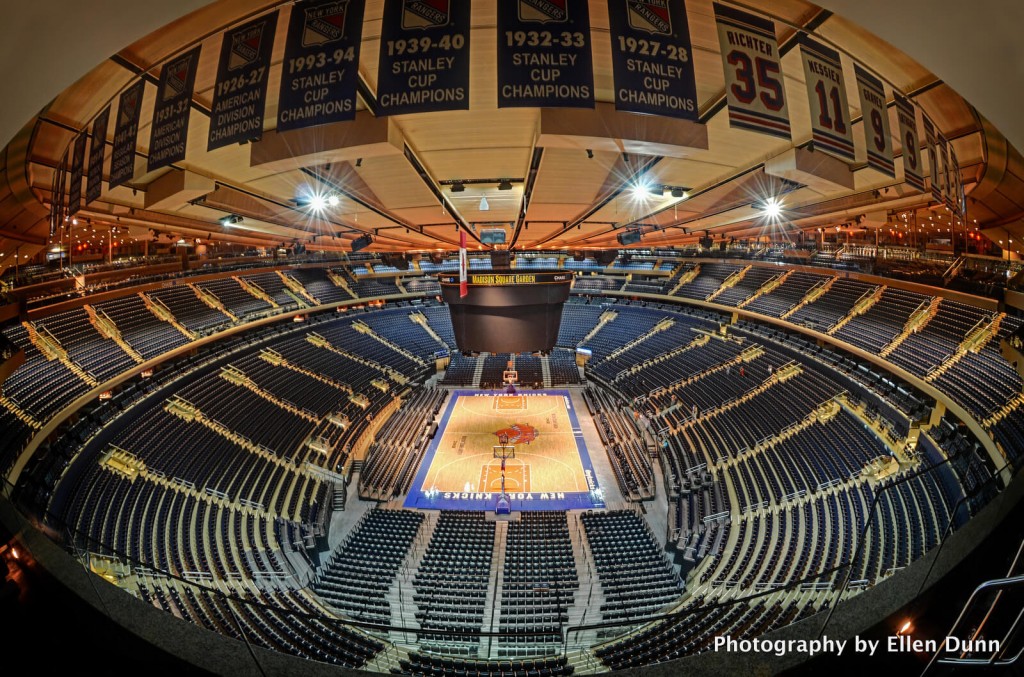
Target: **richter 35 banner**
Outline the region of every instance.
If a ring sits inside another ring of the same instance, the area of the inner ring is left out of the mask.
[[[87,176],[86,203],[90,203],[100,197],[102,190],[102,173],[110,111],[110,106],[107,106],[95,119],[92,127]]]
[[[811,116],[812,138],[815,148],[840,159],[852,162],[855,158],[852,128],[841,62],[838,52],[814,40],[805,34],[800,34],[800,45]]]
[[[893,147],[890,132],[889,117],[884,89],[882,81],[862,68],[859,64],[854,64],[862,116],[862,124],[865,136],[868,166],[895,179],[895,168],[893,156]]]
[[[781,63],[773,22],[759,16],[716,3],[714,7],[724,68],[730,126],[787,139],[791,139],[791,128],[785,96]]]
[[[377,100],[380,116],[449,110],[464,110],[469,108],[469,75],[471,12],[471,0],[385,0],[381,33],[381,43],[378,73]]]
[[[610,0],[608,5],[614,81],[615,105],[617,110],[651,114],[697,121],[698,109],[691,42],[684,0]]]
[[[147,171],[152,171],[183,160],[185,156],[193,90],[197,70],[201,52],[201,44],[188,52],[174,59],[163,67],[158,85],[152,123]]]
[[[364,0],[314,0],[293,6],[287,34],[277,118],[277,130],[283,131],[348,120],[355,118],[359,57],[363,22]]]
[[[902,147],[905,182],[920,191],[924,192],[925,186],[920,155],[920,145],[916,121],[916,114],[913,104],[906,98],[894,92]]]
[[[224,33],[213,97],[207,151],[240,142],[259,139],[262,135],[270,66],[278,14],[274,12]]]
[[[123,92],[119,98],[117,118],[111,156],[111,162],[109,178],[109,188],[112,189],[133,178],[135,162],[135,153],[142,102],[145,84],[144,80],[140,80]]]
[[[501,0],[498,4],[497,68],[498,82],[498,107],[562,107],[593,108],[595,104],[589,9],[588,0]]]

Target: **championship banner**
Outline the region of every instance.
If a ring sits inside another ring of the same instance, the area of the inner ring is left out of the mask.
[[[200,45],[163,66],[158,86],[152,122],[147,171],[151,172],[155,170],[183,160],[185,156],[193,90],[201,49]]]
[[[68,151],[66,148],[64,153],[56,169],[54,174],[51,205],[51,220],[50,237],[54,238],[58,226],[62,226],[64,218],[64,206],[65,170],[67,165]]]
[[[211,109],[207,151],[241,142],[259,139],[262,135],[270,66],[278,14],[274,12],[225,33],[223,37]]]
[[[953,171],[954,181],[953,188],[955,192],[954,198],[956,210],[961,218],[966,218],[966,199],[962,177],[958,160],[955,151],[951,145],[950,150],[950,159]]]
[[[730,126],[791,140],[791,130],[784,88],[780,57],[772,21],[734,8],[715,3],[714,8],[724,68]]]
[[[884,88],[882,81],[855,63],[854,65],[862,115],[862,125],[865,136],[865,142],[867,153],[867,162],[870,167],[895,179],[895,168],[888,113]]]
[[[801,34],[799,39],[806,85],[810,107],[812,136],[815,149],[849,162],[855,161],[855,152],[846,91],[839,53],[811,38],[806,34]]]
[[[468,296],[468,259],[466,247],[466,234],[464,230],[460,230],[459,266],[459,276],[460,290],[459,294],[460,298]]]
[[[497,32],[498,107],[554,107],[595,108],[594,83],[588,0],[503,0],[498,3]]]
[[[953,169],[950,160],[950,152],[951,148],[944,134],[938,133],[938,150],[940,157],[940,161],[942,168],[942,185],[944,204],[951,210],[955,210],[955,195]]]
[[[939,202],[942,202],[942,179],[939,170],[939,165],[937,149],[936,147],[937,141],[934,124],[927,115],[923,115],[922,118],[925,137],[926,148],[928,155],[931,177],[931,182],[930,191],[933,199]]]
[[[916,122],[915,110],[911,102],[899,94],[894,92],[902,148],[904,172],[904,181],[915,189],[923,192],[925,188],[920,151],[920,144]]]
[[[298,3],[292,7],[286,40],[277,117],[277,131],[284,131],[348,120],[355,118],[359,57],[363,24],[364,0],[312,0]]]
[[[91,132],[90,148],[87,173],[86,204],[91,203],[101,195],[102,189],[102,176],[110,110],[109,105],[95,118]]]
[[[377,101],[380,116],[451,110],[467,110],[469,106],[471,0],[385,0],[381,32],[381,43],[378,72]]]
[[[82,185],[87,137],[87,133],[83,132],[77,136],[75,140],[71,162],[71,172],[70,177],[71,181],[68,194],[68,215],[72,216],[78,212],[81,208]]]
[[[698,121],[695,75],[692,57],[692,49],[684,0],[612,0],[608,3],[614,80],[615,104],[617,110],[657,115]]]
[[[135,154],[145,81],[140,80],[120,95],[111,156],[110,174],[108,181],[109,188],[112,189],[133,178],[135,165]]]

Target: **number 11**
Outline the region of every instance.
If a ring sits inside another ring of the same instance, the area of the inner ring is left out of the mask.
[[[819,80],[815,86],[815,90],[818,96],[820,113],[819,118],[819,124],[823,127],[829,129],[834,129],[837,133],[846,134],[846,126],[843,115],[841,100],[838,87],[834,85],[826,93],[826,87],[824,81]],[[830,98],[833,105],[835,116],[834,123],[828,112],[828,101]]]

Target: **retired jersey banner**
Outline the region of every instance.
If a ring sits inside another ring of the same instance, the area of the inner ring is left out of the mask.
[[[773,21],[730,7],[715,3],[714,8],[725,75],[725,80],[730,126],[788,139],[792,137],[786,100],[780,58]]]
[[[224,33],[211,109],[207,151],[240,142],[259,139],[262,135],[270,66],[278,14],[273,12]]]
[[[381,33],[381,42],[378,73],[377,100],[380,116],[450,110],[465,110],[469,108],[470,42],[471,32],[471,0],[385,0]]]
[[[151,172],[179,161],[185,158],[193,89],[201,51],[201,45],[163,65],[158,85],[152,122],[147,171]]]
[[[923,192],[925,189],[925,185],[920,154],[920,143],[916,121],[916,114],[913,104],[906,98],[894,92],[903,156],[904,176],[904,181],[916,189]]]
[[[950,150],[950,159],[954,175],[955,207],[957,212],[961,218],[966,218],[966,199],[962,177],[958,160],[954,150],[951,145]]]
[[[90,136],[90,148],[87,173],[86,204],[91,203],[101,195],[102,189],[102,175],[110,111],[109,105],[94,120]]]
[[[942,183],[943,199],[946,206],[951,210],[955,210],[955,191],[953,187],[954,181],[953,170],[950,159],[950,145],[944,135],[938,132],[938,151],[942,172]]]
[[[277,130],[282,131],[349,120],[355,117],[359,57],[363,22],[364,0],[313,0],[298,3],[292,8],[286,41],[277,118]]]
[[[497,31],[498,107],[556,107],[595,108],[594,83],[588,0],[501,0],[498,4]]]
[[[459,265],[460,298],[465,298],[468,294],[468,265],[466,245],[466,234],[464,230],[460,230]]]
[[[942,201],[942,180],[939,170],[939,163],[937,150],[936,146],[937,142],[936,134],[934,125],[927,115],[923,115],[922,117],[926,148],[928,155],[931,178],[930,192],[933,198],[937,201]]]
[[[864,130],[868,165],[874,169],[895,179],[895,169],[888,113],[884,88],[882,81],[862,68],[859,64],[854,64],[862,116],[862,125]]]
[[[855,159],[853,136],[846,91],[839,53],[804,34],[800,34],[800,47],[811,115],[812,140],[815,148],[840,159],[851,162]]]
[[[687,16],[684,0],[610,0],[608,5],[614,81],[615,105],[618,110],[665,116],[697,121],[698,117],[695,77]]]
[[[140,80],[120,94],[111,157],[111,164],[108,182],[110,190],[133,178],[135,165],[135,153],[145,82]]]
[[[70,183],[68,197],[68,215],[74,215],[81,209],[82,185],[87,137],[87,132],[81,132],[75,140],[71,162],[71,166]]]

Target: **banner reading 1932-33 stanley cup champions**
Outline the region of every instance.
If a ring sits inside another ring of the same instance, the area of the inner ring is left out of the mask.
[[[564,107],[593,108],[595,104],[593,66],[588,0],[504,0],[498,3],[497,68],[498,90],[498,107]]]
[[[895,177],[895,169],[893,157],[893,147],[890,132],[889,117],[883,83],[880,79],[865,70],[857,63],[854,67],[862,114],[862,125],[864,130],[868,165],[874,169],[891,177]]]
[[[786,100],[781,61],[776,38],[774,24],[771,20],[730,7],[716,3],[714,7],[725,74],[725,80],[730,126],[788,139],[791,139],[791,127]]]
[[[286,39],[276,129],[284,131],[349,120],[355,118],[359,60],[365,0],[311,0],[298,3],[292,8]]]
[[[657,115],[697,121],[699,117],[692,49],[684,0],[608,0],[614,83],[615,105],[617,110]]]
[[[211,109],[207,149],[211,150],[232,144],[261,138],[262,134],[272,53],[278,14],[273,12],[226,32],[223,38]]]
[[[450,110],[464,110],[469,108],[471,0],[385,0],[381,33],[377,94],[378,111],[380,116]]]
[[[134,177],[135,155],[145,81],[139,80],[120,95],[117,114],[108,183],[111,190]]]
[[[152,123],[147,171],[152,171],[180,161],[185,158],[193,89],[201,51],[201,45],[173,59],[163,67],[158,85]]]
[[[107,106],[95,119],[92,126],[90,147],[87,174],[86,203],[90,203],[99,198],[102,192],[102,174],[110,111],[110,106]]]

